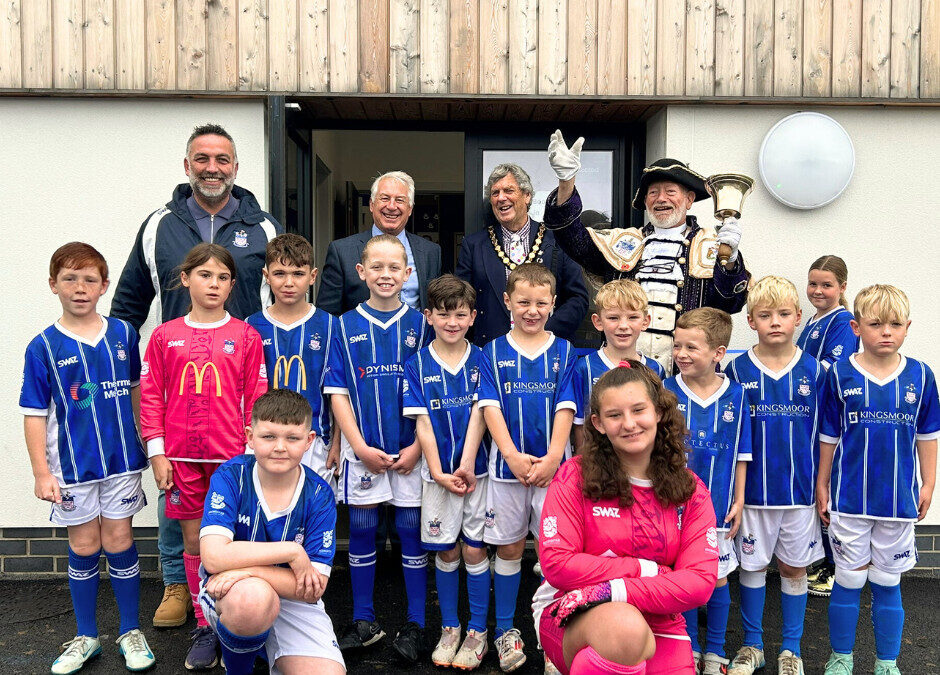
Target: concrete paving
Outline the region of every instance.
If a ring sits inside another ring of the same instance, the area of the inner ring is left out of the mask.
[[[73,636],[74,624],[67,584],[65,580],[0,582],[0,675],[46,673],[59,651],[59,645]],[[907,616],[899,666],[904,674],[919,675],[940,674],[940,579],[906,577],[901,584]],[[158,661],[154,673],[185,673],[183,662],[188,644],[188,627],[172,630],[156,630],[148,622],[163,593],[159,580],[145,579],[142,586],[141,614],[145,632]],[[380,623],[391,636],[404,619],[403,585],[399,563],[389,553],[379,559],[375,603]],[[126,672],[114,641],[117,636],[117,613],[108,581],[103,579],[99,596],[99,617],[103,654],[81,670],[88,675]],[[827,599],[809,597],[802,651],[807,675],[821,674],[828,654]],[[387,638],[378,649],[348,656],[347,663],[349,675],[448,672],[430,665],[429,656],[419,666],[407,666],[395,660]],[[522,675],[542,673],[543,661],[536,645],[528,603],[539,581],[531,572],[534,557],[527,551],[517,611],[529,661],[516,672]],[[338,558],[325,600],[338,631],[351,618],[350,580],[343,553]],[[856,651],[856,673],[871,673],[875,657],[870,615],[870,594],[865,590]],[[775,575],[769,575],[765,626],[766,654],[776,654],[780,646],[779,583]],[[433,566],[429,571],[429,595],[426,639],[431,648],[438,638],[439,612],[433,588]],[[732,611],[727,644],[729,651],[737,648],[742,637],[737,598],[737,583],[732,579]],[[492,649],[477,672],[488,674],[500,673],[495,653]],[[771,675],[777,673],[774,659],[760,673]],[[461,616],[466,616],[466,606],[461,603]]]

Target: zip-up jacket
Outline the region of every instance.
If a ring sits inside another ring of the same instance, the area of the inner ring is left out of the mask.
[[[163,207],[150,214],[142,224],[117,286],[111,308],[111,316],[126,320],[138,330],[146,320],[154,297],[158,297],[161,313],[157,321],[165,322],[185,315],[190,304],[189,292],[179,284],[179,267],[189,250],[203,241],[196,223],[185,201],[192,195],[192,187],[186,183],[177,186],[170,201]],[[225,247],[234,257],[237,269],[236,282],[226,306],[232,316],[243,319],[271,304],[270,290],[262,275],[267,242],[284,231],[273,217],[262,210],[252,192],[235,185],[231,194],[239,200],[238,208],[227,223],[214,232],[212,241]]]

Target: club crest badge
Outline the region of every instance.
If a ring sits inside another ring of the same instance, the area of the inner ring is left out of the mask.
[[[321,341],[320,334],[318,333],[311,337],[308,345],[310,350],[315,351],[319,351],[321,348]]]
[[[815,340],[819,338],[819,331],[818,329],[814,329],[811,334],[810,337],[811,339]]]
[[[557,527],[557,520],[556,516],[546,516],[543,520],[542,525],[542,529],[544,537],[549,538],[556,536],[558,532]]]
[[[433,537],[438,537],[441,533],[441,527],[440,529],[441,522],[439,518],[434,518],[428,521],[428,534]]]
[[[304,532],[304,528],[300,528],[293,538],[294,543],[303,544],[305,535]]]
[[[471,383],[476,384],[479,382],[479,369],[477,366],[473,366],[470,371],[470,379]]]
[[[806,376],[802,376],[800,380],[797,389],[798,394],[805,397],[810,396],[811,392],[810,381]]]
[[[838,345],[833,348],[832,352],[833,356],[838,357],[842,356],[843,350],[843,345]]]
[[[231,355],[235,353],[235,340],[225,340],[224,342],[222,352],[228,355]]]
[[[417,343],[417,334],[414,329],[409,329],[408,333],[404,341],[406,346],[409,348],[414,348]]]
[[[491,528],[495,526],[495,509],[487,509],[485,512],[484,523],[484,527]]]
[[[559,371],[560,365],[559,361],[559,357],[556,355],[553,361],[552,369],[553,373],[557,373]]]
[[[225,503],[223,495],[216,492],[213,492],[210,498],[210,508],[216,510],[220,510],[225,508]]]
[[[71,493],[67,491],[63,491],[61,494],[61,502],[60,506],[61,510],[66,512],[70,512],[74,511],[76,507],[75,504],[74,497]]]
[[[181,505],[181,497],[179,489],[174,487],[171,491],[169,496],[169,500],[171,504],[176,505]]]
[[[233,245],[239,248],[248,248],[248,235],[246,231],[242,229],[235,232],[234,234]]]
[[[122,342],[118,341],[115,345],[115,352],[118,360],[123,361],[127,360],[127,354],[124,346]]]
[[[917,396],[915,384],[911,383],[906,387],[906,392],[904,398],[905,402],[912,405],[917,402]]]
[[[755,552],[755,538],[750,534],[742,538],[741,547],[742,553],[746,555],[753,555]]]
[[[373,475],[367,472],[360,476],[360,489],[365,490],[371,489],[373,486]]]
[[[334,535],[333,530],[323,531],[322,543],[323,541],[323,548],[328,549],[333,546]]]
[[[833,536],[830,531],[830,540],[833,551],[839,555],[844,558],[845,557],[843,545],[841,541],[837,538]]]
[[[734,422],[735,418],[734,411],[734,407],[732,403],[728,403],[723,411],[722,416],[723,421],[730,423]]]

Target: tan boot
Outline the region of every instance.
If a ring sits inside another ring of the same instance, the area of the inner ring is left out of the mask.
[[[161,628],[169,628],[181,626],[186,622],[188,614],[194,610],[187,584],[170,584],[165,587],[163,598],[153,617],[153,626]]]

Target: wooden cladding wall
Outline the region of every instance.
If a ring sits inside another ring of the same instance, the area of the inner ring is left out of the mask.
[[[0,89],[159,92],[310,92],[415,94],[580,95],[663,97],[763,97],[940,99],[940,0],[0,0]]]

